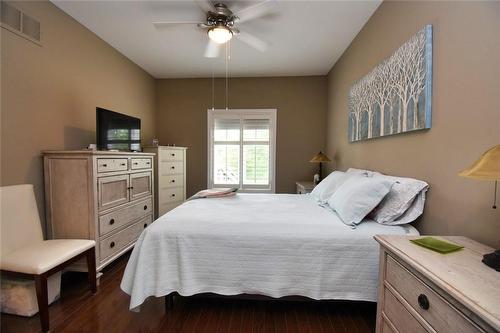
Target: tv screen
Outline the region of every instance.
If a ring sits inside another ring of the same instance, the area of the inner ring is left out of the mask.
[[[97,141],[97,146],[99,150],[141,151],[140,119],[97,107],[96,109]]]

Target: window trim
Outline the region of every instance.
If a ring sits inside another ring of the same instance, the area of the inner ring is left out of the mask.
[[[237,143],[241,145],[240,152],[240,178],[239,191],[245,193],[275,193],[276,167],[276,142],[277,120],[277,109],[207,109],[207,116],[207,187],[212,188],[214,184],[212,176],[213,172],[213,145],[214,141],[213,134],[214,118],[243,119],[260,119],[264,116],[270,120],[270,137],[269,141],[270,157],[270,182],[269,180],[270,187],[261,185],[251,185],[251,189],[242,185],[243,169],[243,131],[240,129],[240,141]]]

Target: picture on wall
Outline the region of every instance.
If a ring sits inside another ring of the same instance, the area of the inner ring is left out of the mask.
[[[388,58],[379,64],[369,73],[358,81],[354,83],[350,90],[348,98],[349,125],[348,132],[350,142],[358,141],[423,129],[431,128],[432,62],[432,25],[427,25],[402,45]]]

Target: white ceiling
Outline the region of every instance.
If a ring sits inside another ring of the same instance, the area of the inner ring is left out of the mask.
[[[236,39],[231,40],[230,76],[235,77],[323,75],[328,72],[379,5],[382,0],[364,1],[277,1],[277,14],[242,23],[240,28],[257,36],[269,43],[270,47],[263,53],[252,48]],[[223,76],[225,71],[224,58],[212,59],[202,57],[208,38],[204,31],[195,26],[187,25],[156,29],[151,23],[155,21],[204,20],[205,15],[195,2],[189,0],[179,1],[88,1],[52,0],[53,3],[156,78],[211,77],[213,67],[216,76]],[[227,4],[233,11],[260,2],[258,1],[220,1]]]

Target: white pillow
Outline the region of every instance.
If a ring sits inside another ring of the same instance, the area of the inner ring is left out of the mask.
[[[328,201],[328,205],[336,212],[345,224],[352,226],[359,224],[380,202],[389,192],[395,181],[384,178],[372,178],[358,175],[349,177],[333,194]]]
[[[316,201],[321,204],[326,203],[331,196],[340,186],[347,178],[349,176],[345,172],[339,171],[334,171],[320,182],[313,190],[310,195]]]
[[[351,174],[360,174],[364,175],[368,177],[373,177],[377,172],[368,170],[352,168],[349,168],[346,172],[346,173]]]
[[[387,224],[391,225],[408,210],[413,203],[419,204],[413,211],[413,212],[396,224],[401,224],[413,222],[408,219],[411,217],[417,218],[423,211],[423,202],[425,201],[425,197],[417,202],[415,200],[420,193],[427,191],[428,187],[427,183],[422,181],[410,178],[396,177],[384,175],[377,173],[373,177],[391,180],[394,184],[390,191],[370,215],[370,218],[381,224]],[[419,213],[419,208],[421,208]]]

